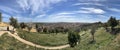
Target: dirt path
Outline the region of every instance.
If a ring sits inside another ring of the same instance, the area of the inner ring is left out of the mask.
[[[2,36],[5,32],[4,31],[0,31],[0,36]]]
[[[64,45],[60,46],[52,47],[43,46],[36,44],[33,43],[23,39],[16,35],[14,35],[18,33],[13,34],[8,31],[3,31],[1,32],[0,33],[1,35],[5,33],[6,32],[10,35],[14,37],[16,39],[20,41],[25,44],[38,48],[49,49],[62,49],[70,46],[69,45],[69,44]]]

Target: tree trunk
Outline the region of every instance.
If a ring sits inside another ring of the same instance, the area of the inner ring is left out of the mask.
[[[94,35],[92,35],[93,37],[93,42],[94,40]]]

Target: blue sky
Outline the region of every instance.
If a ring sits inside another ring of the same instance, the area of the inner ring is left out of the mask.
[[[9,18],[12,16],[17,19],[18,19],[19,22],[96,22],[100,21],[105,22],[111,17],[109,16],[117,17],[115,18],[120,19],[120,0],[0,0],[0,11],[2,14],[4,23],[5,22],[9,22]]]

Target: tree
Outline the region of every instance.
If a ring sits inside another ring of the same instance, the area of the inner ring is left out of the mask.
[[[98,24],[102,24],[101,20],[100,22],[99,20]]]
[[[45,28],[44,27],[43,32],[47,33],[49,31],[47,30],[49,29]]]
[[[118,25],[119,24],[117,20],[115,20],[117,19],[111,16],[109,20],[108,21],[109,26],[111,26],[111,30],[113,31],[114,27]]]
[[[17,19],[13,18],[12,16],[10,19],[10,26],[11,24],[14,28],[18,28],[19,27]]]
[[[78,44],[76,43],[80,41],[80,37],[79,33],[71,32],[69,32],[68,37],[68,41],[71,47],[73,47]]]
[[[38,33],[39,31],[40,33],[41,29],[37,23],[35,26],[35,27]]]
[[[109,26],[108,25],[107,23],[104,23],[103,26],[105,29]]]
[[[32,26],[27,26],[29,33],[32,28]]]
[[[67,29],[64,29],[65,34],[66,33],[70,30],[66,28]]]
[[[2,22],[2,13],[0,13],[0,22]]]
[[[33,25],[32,22],[27,24],[27,28],[30,33],[31,30]]]
[[[91,29],[92,41],[91,40],[92,43],[95,42],[94,36],[95,32],[95,28],[93,28]]]
[[[40,26],[38,24],[35,25],[36,29]]]
[[[9,26],[7,26],[7,31],[9,31]]]
[[[109,30],[108,27],[107,29],[108,25],[107,23],[104,23],[103,26],[105,28],[106,32],[109,32]]]
[[[60,32],[59,31],[57,28],[54,28],[54,31],[56,34]]]
[[[26,25],[23,21],[21,24],[20,22],[20,26],[22,29],[26,27]]]

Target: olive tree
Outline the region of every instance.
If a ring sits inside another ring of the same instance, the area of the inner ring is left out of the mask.
[[[32,26],[27,26],[29,33],[32,28]]]
[[[20,22],[20,26],[22,29],[26,27],[26,25],[23,21],[21,24]]]
[[[12,16],[10,19],[10,26],[11,24],[14,28],[18,28],[19,27],[17,19],[13,18]]]
[[[80,37],[79,33],[76,33],[72,31],[73,32],[69,32],[68,35],[68,41],[71,47],[74,47],[76,45],[78,44],[76,43],[80,41]]]
[[[92,28],[91,31],[92,38],[92,42],[94,42],[95,41],[94,36],[95,32],[95,28]]]

